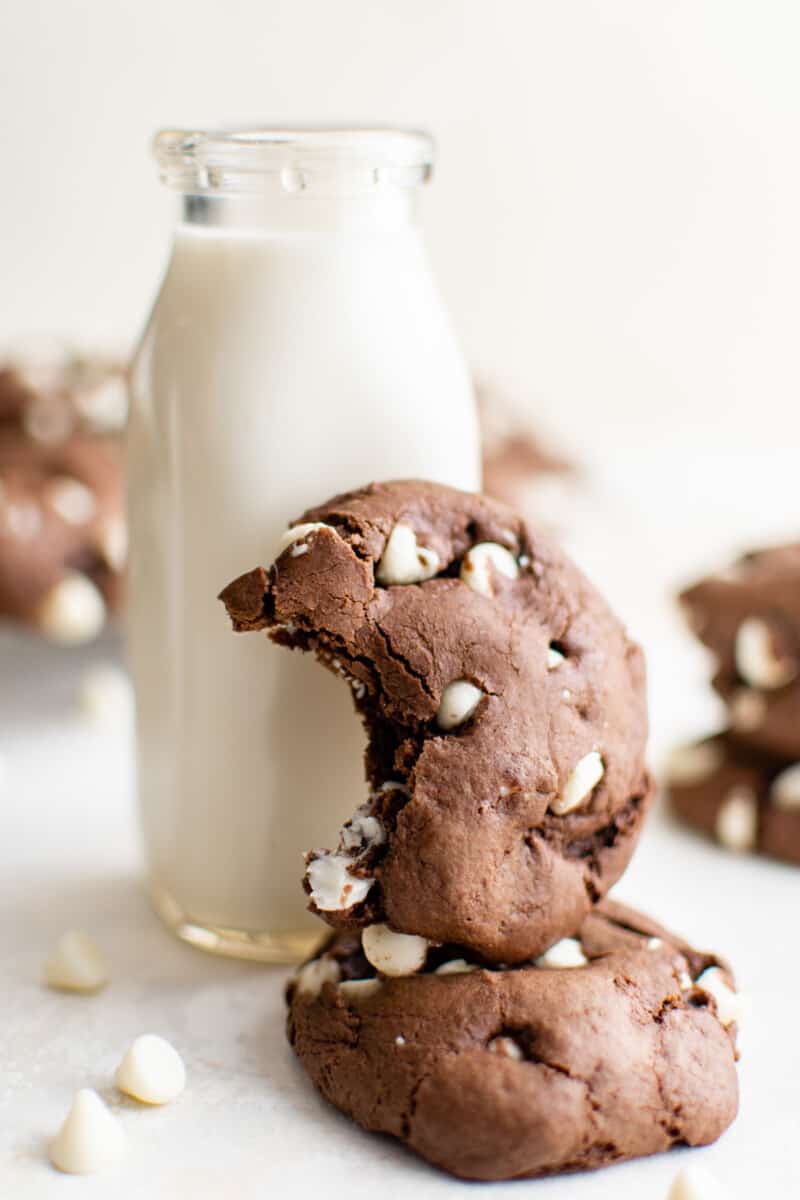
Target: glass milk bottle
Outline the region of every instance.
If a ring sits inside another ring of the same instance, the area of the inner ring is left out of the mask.
[[[233,634],[217,594],[233,577],[272,560],[280,532],[308,506],[372,480],[419,476],[470,489],[479,487],[479,443],[470,381],[429,267],[415,218],[417,191],[431,174],[433,144],[425,134],[392,130],[163,131],[154,144],[164,183],[179,194],[180,213],[166,274],[134,362],[129,439],[131,532],[129,650],[138,708],[138,786],[151,889],[158,911],[179,936],[211,950],[269,961],[291,961],[306,952],[320,934],[301,887],[303,850],[333,842],[338,828],[364,798],[363,735],[347,689],[307,657]]]

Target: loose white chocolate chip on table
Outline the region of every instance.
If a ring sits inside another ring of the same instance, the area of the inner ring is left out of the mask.
[[[729,850],[739,853],[744,853],[755,848],[757,839],[758,821],[758,807],[755,793],[748,787],[739,785],[730,789],[717,814],[715,824],[715,831],[718,841]]]
[[[377,993],[381,989],[382,983],[379,978],[375,977],[366,979],[342,981],[339,985],[339,989],[348,999],[366,999]]]
[[[581,805],[591,794],[604,775],[605,767],[599,751],[593,750],[586,755],[578,762],[564,785],[561,795],[550,804],[550,810],[557,815],[565,815]]]
[[[399,522],[394,527],[385,545],[383,553],[376,569],[375,576],[379,583],[386,586],[411,584],[425,581],[436,575],[440,567],[440,561],[438,555],[434,550],[418,545],[415,531],[409,526]]]
[[[432,974],[439,975],[453,975],[457,974],[470,973],[477,970],[477,966],[468,962],[463,959],[453,959],[440,964]]]
[[[665,773],[668,784],[679,786],[692,786],[706,780],[721,766],[724,759],[724,752],[719,744],[711,742],[678,746],[670,753],[666,766]]]
[[[770,791],[770,799],[777,807],[788,810],[800,810],[800,761],[785,769],[774,779]]]
[[[742,622],[735,635],[734,656],[738,674],[751,686],[762,689],[770,690],[782,687],[797,675],[798,663],[792,658],[778,656],[769,626],[759,618],[751,617]]]
[[[565,661],[565,655],[552,645],[548,647],[547,656],[547,667],[548,671],[556,668]]]
[[[489,1042],[487,1048],[491,1053],[517,1061],[522,1061],[524,1058],[524,1054],[518,1043],[513,1039],[507,1036],[501,1036],[493,1039]]]
[[[48,986],[60,990],[87,993],[96,992],[108,983],[109,973],[105,957],[91,938],[84,932],[73,930],[62,934],[44,967],[44,978]]]
[[[751,732],[759,728],[763,725],[767,710],[766,700],[762,694],[750,688],[739,688],[733,694],[730,700],[729,705],[732,726],[737,732],[744,733]]]
[[[334,959],[323,957],[304,964],[297,972],[294,981],[298,995],[314,999],[319,995],[325,983],[330,982],[335,984],[339,982],[341,973],[339,965]]]
[[[332,911],[349,908],[365,899],[375,879],[355,877],[349,869],[354,865],[354,859],[343,854],[329,853],[312,860],[307,869],[307,876],[311,889],[311,898],[317,908],[323,911]]]
[[[89,578],[77,572],[70,572],[48,592],[38,610],[38,627],[44,635],[53,641],[64,645],[77,644],[90,640],[99,634],[105,622],[106,610],[102,595]]]
[[[717,1181],[708,1171],[701,1167],[691,1166],[680,1170],[674,1179],[665,1200],[726,1200],[726,1196]]]
[[[428,940],[420,936],[395,932],[385,924],[374,924],[362,929],[362,948],[367,959],[378,971],[389,976],[403,976],[412,974],[420,970],[424,965],[429,946]]]
[[[278,558],[288,547],[293,546],[293,554],[299,549],[295,543],[301,543],[312,534],[321,529],[332,529],[332,527],[322,522],[310,522],[294,526],[284,532],[280,537],[274,558]]]
[[[516,558],[509,550],[497,543],[485,542],[474,546],[465,554],[460,571],[460,579],[472,589],[489,598],[493,596],[492,580],[491,575],[492,569],[512,580],[518,579],[519,568]]]
[[[99,1170],[119,1160],[125,1151],[126,1141],[124,1130],[95,1091],[85,1088],[78,1091],[68,1114],[49,1148],[49,1156],[53,1165],[63,1172],[73,1174],[88,1174]]]
[[[49,506],[62,520],[71,525],[82,525],[91,521],[97,510],[97,503],[94,495],[88,487],[79,480],[66,476],[53,479],[47,486],[46,499]]]
[[[588,960],[584,954],[582,946],[579,940],[572,938],[564,938],[557,942],[541,955],[535,959],[536,966],[553,969],[568,969],[581,967],[587,965]]]
[[[109,726],[119,723],[127,723],[132,719],[134,710],[134,697],[132,685],[127,675],[121,668],[111,664],[99,664],[88,669],[81,680],[78,691],[78,700],[81,710],[92,722]]]
[[[116,1084],[119,1090],[147,1104],[160,1105],[173,1101],[185,1089],[186,1073],[182,1058],[170,1043],[158,1035],[144,1034],[135,1039],[120,1063],[116,1075]]]
[[[445,731],[452,730],[467,720],[476,710],[484,694],[480,689],[463,679],[454,681],[444,688],[436,715],[437,726]]]
[[[718,1018],[723,1027],[735,1022],[740,1030],[749,1014],[750,1006],[749,997],[733,989],[726,981],[720,967],[709,967],[696,979],[696,986],[713,996],[716,1002]]]

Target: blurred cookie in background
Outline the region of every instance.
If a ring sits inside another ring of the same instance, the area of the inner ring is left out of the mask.
[[[483,489],[484,493],[558,530],[568,523],[574,494],[580,479],[580,472],[576,465],[544,444],[535,430],[529,414],[501,388],[490,380],[479,378],[475,382],[483,449]]]
[[[72,645],[94,638],[121,604],[127,544],[124,510],[123,457],[121,435],[126,419],[127,400],[124,365],[115,359],[78,355],[56,344],[42,343],[12,351],[0,364],[0,618],[27,625],[55,642]]]
[[[689,826],[714,839],[727,849],[738,853],[755,852],[800,865],[800,762],[787,763],[744,746],[728,734],[720,734],[674,750],[666,769],[667,795],[672,811]]]
[[[732,565],[685,590],[679,597],[692,630],[716,658],[716,670],[711,684],[726,704],[731,728],[741,744],[787,760],[800,758],[800,542],[747,553]]]

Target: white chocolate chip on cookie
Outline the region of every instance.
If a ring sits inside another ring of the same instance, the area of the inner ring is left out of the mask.
[[[67,524],[79,526],[88,523],[95,516],[97,509],[97,501],[91,490],[79,480],[66,476],[54,478],[47,486],[46,499],[51,509]]]
[[[463,959],[452,959],[441,964],[434,970],[433,974],[443,976],[470,973],[478,969],[476,965],[469,963]]]
[[[721,766],[724,760],[724,752],[719,744],[712,742],[703,742],[676,747],[670,754],[666,765],[665,774],[667,782],[674,786],[692,786],[705,781]]]
[[[581,967],[587,965],[588,961],[585,955],[580,941],[574,938],[563,938],[535,959],[536,966],[553,969],[568,969]]]
[[[310,522],[291,527],[282,534],[279,540],[275,555],[276,559],[291,546],[293,556],[297,557],[308,550],[307,538],[320,529],[332,529],[332,526],[322,522]]]
[[[66,645],[77,644],[88,641],[99,634],[105,621],[106,611],[103,597],[93,582],[86,576],[77,572],[70,572],[45,595],[37,614],[37,624],[43,634],[54,642]]]
[[[557,815],[565,815],[581,805],[591,794],[604,775],[606,769],[599,751],[593,750],[579,760],[566,782],[560,796],[550,804],[550,810]]]
[[[547,671],[553,670],[565,661],[565,656],[562,652],[552,645],[549,645],[547,653]]]
[[[335,959],[323,956],[307,963],[300,967],[293,979],[298,995],[313,999],[318,997],[325,983],[329,982],[335,984],[339,982],[341,973],[339,965]]]
[[[395,932],[385,924],[374,924],[362,929],[362,947],[367,960],[381,973],[391,976],[402,976],[414,974],[424,966],[429,946],[428,940],[420,936]]]
[[[523,1061],[525,1056],[521,1047],[513,1038],[506,1036],[500,1036],[491,1040],[488,1044],[487,1049],[493,1054],[516,1061]]]
[[[432,549],[419,545],[415,531],[409,526],[398,521],[386,542],[382,556],[374,573],[378,582],[385,586],[413,584],[426,581],[436,575],[440,567],[439,555]]]
[[[757,838],[758,820],[758,808],[755,794],[750,787],[739,785],[730,789],[717,814],[715,824],[715,831],[718,841],[729,850],[739,853],[744,853],[755,848]]]
[[[450,731],[465,722],[476,710],[484,693],[478,688],[464,679],[453,682],[446,686],[442,693],[440,703],[436,715],[436,721],[439,728],[445,731]]]
[[[729,705],[732,726],[739,733],[751,732],[761,727],[765,719],[767,707],[764,695],[750,688],[737,688],[730,700]]]
[[[311,861],[307,869],[307,876],[311,890],[310,895],[315,906],[322,911],[344,910],[364,900],[374,882],[373,878],[361,878],[353,875],[350,869],[354,864],[354,860],[346,855],[334,853],[327,853]]]
[[[788,810],[800,810],[800,761],[786,768],[774,779],[770,791],[770,799],[777,807]]]
[[[734,990],[725,980],[722,970],[718,967],[709,967],[696,979],[696,986],[711,995],[716,1003],[718,1018],[723,1027],[735,1023],[740,1029],[749,1014],[749,998]]]
[[[382,981],[376,977],[372,978],[342,981],[339,985],[339,989],[348,999],[366,999],[377,993],[382,988]]]
[[[484,542],[476,545],[469,550],[464,557],[460,571],[460,579],[472,589],[489,598],[494,594],[492,586],[492,569],[513,581],[519,577],[519,567],[516,559],[510,551],[498,543]]]
[[[777,651],[772,633],[767,623],[757,617],[750,617],[743,621],[738,628],[735,637],[734,654],[737,671],[744,681],[753,687],[768,690],[780,688],[796,677],[798,670],[798,663],[794,658],[780,655]]]

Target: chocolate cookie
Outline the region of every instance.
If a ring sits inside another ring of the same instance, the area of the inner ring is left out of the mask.
[[[667,791],[672,808],[681,819],[694,828],[714,838],[728,849],[739,852],[758,852],[789,862],[800,864],[800,762],[786,763],[742,745],[729,735],[722,734],[673,751],[667,770]]]
[[[800,759],[800,543],[747,554],[730,568],[708,578],[685,591],[681,597],[692,629],[714,654],[718,665],[712,684],[727,704],[732,728],[739,740],[771,754]]]
[[[274,641],[314,652],[323,663],[348,681],[369,735],[366,768],[371,794],[342,831],[338,850],[311,853],[305,881],[312,909],[337,928],[384,923],[435,942],[456,942],[490,961],[516,962],[528,959],[578,927],[586,912],[622,873],[632,853],[652,791],[645,765],[646,715],[643,658],[597,592],[556,548],[507,508],[490,500],[429,483],[408,481],[372,485],[309,511],[286,534],[277,561],[269,570],[258,568],[229,585],[221,595],[237,630],[268,629]]]
[[[558,946],[539,963],[501,969],[484,968],[458,947],[430,950],[417,975],[402,977],[378,975],[364,954],[357,933],[336,934],[314,960],[302,967],[288,988],[288,1037],[305,1069],[324,1098],[368,1130],[391,1134],[435,1165],[466,1179],[502,1180],[594,1168],[678,1146],[712,1143],[736,1117],[737,1105],[735,1033],[742,1006],[728,969],[713,956],[698,953],[645,917],[606,900],[585,919],[576,938]]]
[[[111,426],[109,387],[123,387],[118,367],[99,363],[69,364],[38,366],[27,372],[20,367],[0,369],[0,617],[28,623],[53,640],[68,643],[86,640],[101,631],[107,612],[120,606],[126,545],[121,444],[102,430]]]

